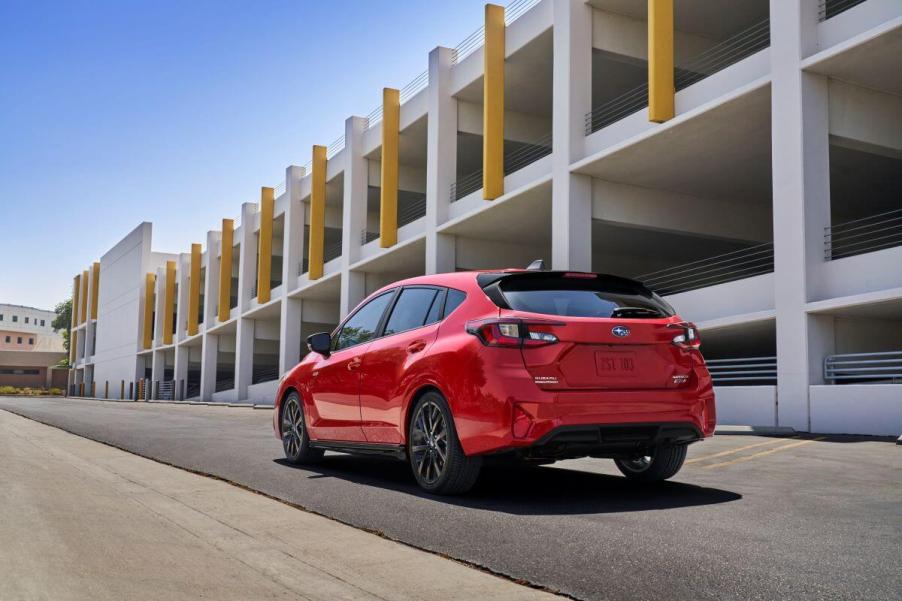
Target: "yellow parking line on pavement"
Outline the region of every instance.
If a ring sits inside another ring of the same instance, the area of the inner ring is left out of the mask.
[[[704,466],[704,469],[710,469],[718,467],[722,467],[742,462],[764,456],[781,451],[801,446],[816,441],[824,440],[827,437],[816,437],[818,438],[803,440],[799,441],[771,449],[752,454],[748,456],[742,457],[727,461]]]
[[[740,452],[746,450],[787,440],[786,438],[777,438],[773,439],[770,439],[766,441],[747,445],[733,449],[727,450],[709,455],[694,458],[685,462],[685,464],[689,464],[715,458]]]

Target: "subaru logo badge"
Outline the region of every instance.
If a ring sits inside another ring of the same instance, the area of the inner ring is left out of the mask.
[[[627,336],[631,333],[628,327],[619,325],[612,328],[612,333],[614,336],[622,338]]]

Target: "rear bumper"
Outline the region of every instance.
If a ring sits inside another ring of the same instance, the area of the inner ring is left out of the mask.
[[[675,422],[673,423],[652,423],[640,424],[563,426],[556,428],[520,451],[523,456],[538,459],[559,459],[588,456],[599,457],[630,457],[659,445],[688,444],[705,438],[703,432],[692,422]]]

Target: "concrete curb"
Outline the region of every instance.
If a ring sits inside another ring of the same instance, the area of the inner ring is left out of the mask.
[[[718,425],[715,429],[715,434],[728,435],[750,435],[773,436],[792,435],[797,432],[791,427],[765,426],[751,426],[729,425]]]

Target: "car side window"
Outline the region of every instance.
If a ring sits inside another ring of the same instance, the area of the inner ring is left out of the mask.
[[[334,350],[341,350],[370,340],[375,337],[382,317],[395,292],[389,291],[373,299],[364,305],[348,319],[342,327],[335,341]]]
[[[452,312],[465,301],[466,295],[464,292],[454,289],[448,289],[443,315],[443,318],[448,316]]]
[[[386,325],[384,334],[389,335],[423,326],[427,323],[427,317],[431,314],[431,309],[439,295],[439,290],[434,288],[405,288],[401,292],[393,308]]]
[[[448,290],[443,288],[438,292],[426,317],[425,324],[426,325],[440,321],[442,318],[442,311],[445,299]]]

